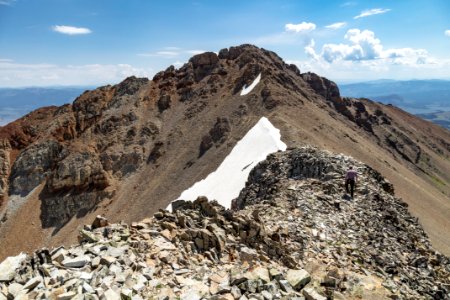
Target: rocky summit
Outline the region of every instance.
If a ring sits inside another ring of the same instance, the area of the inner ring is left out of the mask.
[[[247,184],[234,203],[235,209],[229,210],[201,196],[194,202],[180,200],[174,203],[173,212],[162,210],[139,222],[112,224],[100,216],[79,232],[79,244],[68,248],[40,249],[32,255],[23,254],[9,258],[0,264],[0,299],[262,299],[305,299],[309,300],[342,299],[448,299],[450,295],[450,259],[433,249],[421,225],[407,210],[408,205],[394,195],[394,187],[381,174],[370,167],[342,154],[337,155],[311,147],[302,147],[272,154],[252,170]],[[360,173],[354,200],[343,192],[343,174],[350,164]]]

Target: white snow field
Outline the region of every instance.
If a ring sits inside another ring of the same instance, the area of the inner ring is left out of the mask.
[[[281,141],[280,131],[272,125],[266,117],[262,117],[254,127],[235,145],[230,154],[226,157],[217,170],[210,174],[204,179],[195,183],[193,186],[183,192],[177,199],[194,201],[199,196],[206,196],[210,200],[216,200],[223,206],[227,208],[231,208],[231,201],[238,196],[242,188],[244,188],[246,181],[251,170],[255,165],[266,158],[268,154],[281,150],[286,150],[286,144]],[[169,205],[168,210],[171,210],[171,205]]]
[[[261,78],[261,72],[257,77],[252,83],[252,84],[248,86],[249,87],[244,86],[240,94],[242,96],[246,95],[252,91],[256,85],[260,82]]]

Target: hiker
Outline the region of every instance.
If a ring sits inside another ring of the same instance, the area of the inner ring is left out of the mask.
[[[357,172],[352,168],[354,167],[350,166],[349,169],[346,174],[345,181],[346,192],[349,193],[349,184],[350,186],[350,190],[352,200],[354,196],[354,191],[357,179]]]

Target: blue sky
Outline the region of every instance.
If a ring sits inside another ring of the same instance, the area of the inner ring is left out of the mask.
[[[118,82],[130,75],[153,77],[155,73],[172,65],[179,67],[195,54],[204,51],[218,51],[223,48],[248,42],[276,52],[286,61],[297,64],[302,72],[312,71],[341,83],[387,78],[398,79],[450,79],[450,0],[332,1],[305,0],[289,1],[167,1],[119,0],[0,0],[0,87],[74,85],[97,85]]]

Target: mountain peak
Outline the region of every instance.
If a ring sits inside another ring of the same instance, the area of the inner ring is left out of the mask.
[[[38,110],[10,125],[0,128],[0,193],[3,203],[0,208],[0,231],[1,241],[0,256],[10,255],[22,250],[74,242],[76,228],[103,213],[113,222],[124,220],[129,222],[144,218],[165,207],[184,191],[216,170],[236,145],[262,117],[266,117],[280,132],[282,140],[290,147],[308,144],[351,155],[378,170],[395,184],[397,193],[409,202],[412,212],[420,217],[433,242],[445,251],[450,243],[450,237],[445,230],[450,223],[445,196],[450,192],[447,184],[450,179],[449,142],[450,136],[447,131],[394,108],[365,99],[341,98],[336,83],[312,73],[301,73],[295,66],[286,64],[273,52],[248,44],[221,50],[217,53],[209,52],[193,56],[186,64],[177,69],[171,66],[155,75],[153,79],[130,77],[118,84],[84,92],[70,105]],[[37,224],[24,234],[24,220]],[[24,235],[20,242],[15,237],[19,234]],[[423,210],[423,202],[431,209]]]

